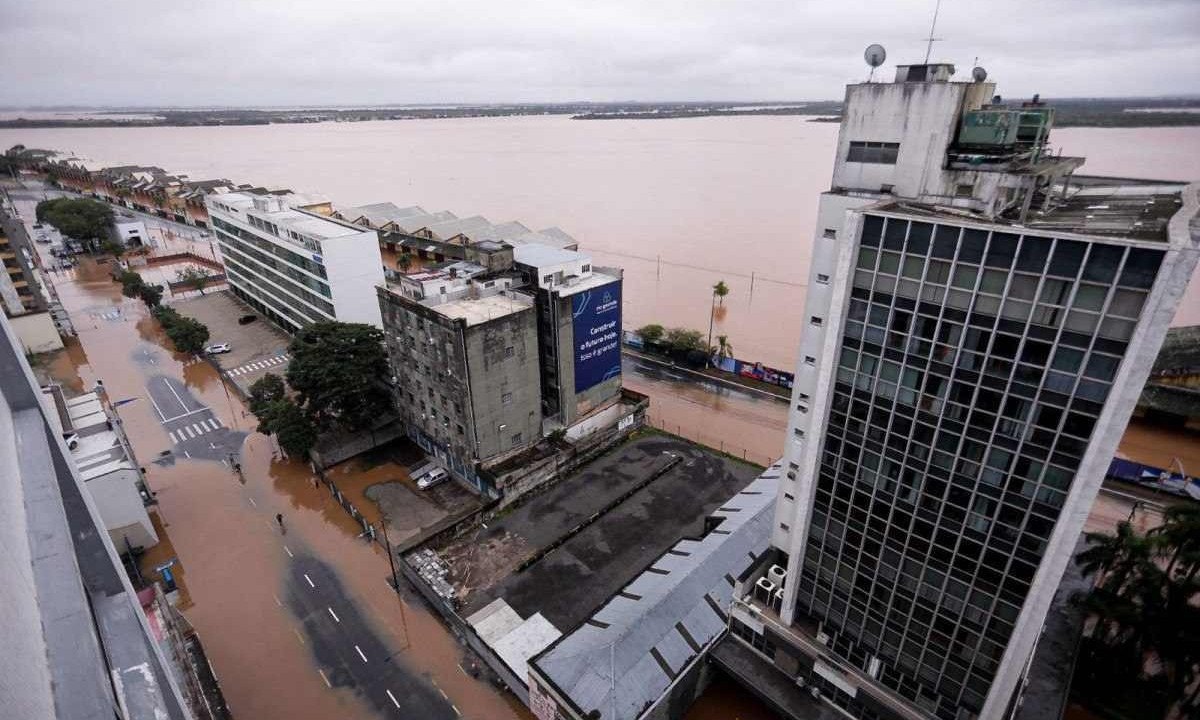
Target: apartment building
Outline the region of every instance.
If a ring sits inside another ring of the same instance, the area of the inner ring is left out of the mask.
[[[213,230],[220,245],[228,281],[234,293],[285,329],[293,332],[311,323],[333,320],[382,326],[375,287],[385,281],[376,231],[330,217],[332,211],[326,199],[288,192],[278,194],[268,193],[230,192],[205,198]]]
[[[1198,185],[1082,176],[1083,158],[1062,157],[1050,147],[1054,111],[1037,100],[1005,106],[981,69],[970,82],[955,82],[952,64],[898,65],[894,81],[848,85],[831,189],[821,196],[801,341],[770,551],[740,580],[732,612],[732,632],[774,670],[853,717],[957,720],[1010,718],[1051,601],[1079,539],[1087,515],[1194,267],[1200,242]]]

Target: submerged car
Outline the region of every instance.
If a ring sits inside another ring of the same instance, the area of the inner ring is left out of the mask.
[[[212,355],[227,353],[231,351],[231,345],[228,343],[219,343],[205,347],[205,353]]]

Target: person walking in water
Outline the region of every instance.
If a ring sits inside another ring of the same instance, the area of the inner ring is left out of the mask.
[[[283,517],[281,513],[277,513],[276,518],[278,524],[282,529],[283,525]]]

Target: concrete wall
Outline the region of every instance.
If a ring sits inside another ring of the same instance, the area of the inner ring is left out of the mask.
[[[378,328],[383,328],[375,287],[384,284],[383,263],[379,249],[378,232],[371,230],[353,236],[336,238],[322,242],[323,257],[334,304],[336,317],[339,321],[370,324]]]
[[[535,309],[531,307],[487,323],[467,328],[465,332],[470,391],[478,451],[476,457],[481,460],[504,454],[537,442],[541,437],[541,394]],[[521,438],[514,442],[513,437],[519,433]]]
[[[34,353],[50,352],[64,347],[62,339],[49,312],[36,312],[8,318],[25,352]]]
[[[866,83],[847,86],[843,116],[832,182],[833,188],[856,189],[878,192],[884,184],[893,185],[895,194],[906,197],[917,197],[925,192],[941,193],[945,151],[955,136],[961,110],[977,108],[991,99],[995,89],[994,83],[947,83]],[[900,143],[896,164],[846,162],[851,141]]]

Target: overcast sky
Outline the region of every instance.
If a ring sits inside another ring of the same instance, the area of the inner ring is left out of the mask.
[[[609,100],[764,100],[841,98],[843,84],[866,79],[862,48],[877,41],[887,48],[886,76],[894,63],[922,60],[934,1],[778,0],[210,0],[0,0],[0,105],[256,105]],[[1200,94],[1200,0],[944,0],[932,59],[954,62],[965,80],[976,56],[1007,97],[1039,92],[1047,97]]]

